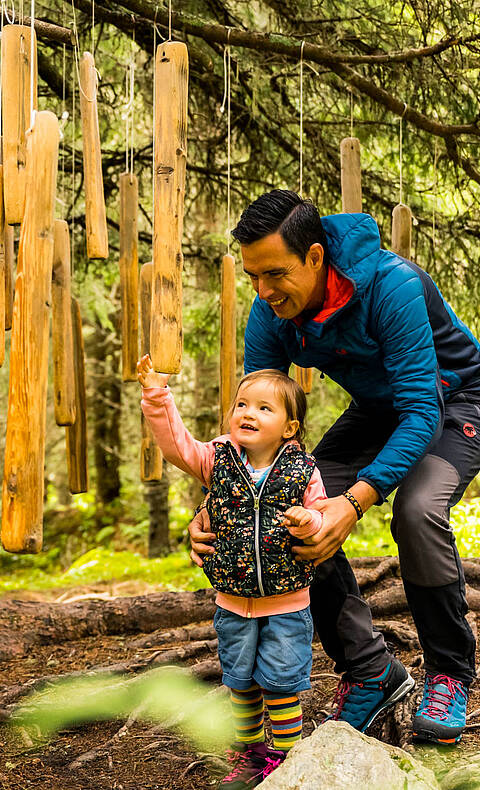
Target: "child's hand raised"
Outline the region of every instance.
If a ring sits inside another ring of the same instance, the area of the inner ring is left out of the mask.
[[[165,387],[170,377],[170,374],[159,373],[154,371],[150,356],[147,354],[142,357],[137,363],[137,379],[144,388],[158,388]]]

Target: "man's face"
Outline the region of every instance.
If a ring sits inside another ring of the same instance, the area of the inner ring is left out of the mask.
[[[252,285],[259,297],[267,302],[279,318],[292,319],[306,310],[319,309],[323,304],[324,285],[323,248],[319,243],[311,246],[304,264],[299,256],[289,250],[279,233],[274,233],[248,245],[242,245],[241,249],[245,273],[250,277]]]

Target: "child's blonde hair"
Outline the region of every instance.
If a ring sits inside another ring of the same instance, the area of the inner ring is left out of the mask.
[[[288,420],[297,420],[299,424],[297,431],[292,438],[298,441],[304,450],[305,426],[305,421],[307,406],[307,401],[306,396],[302,388],[294,380],[284,373],[275,369],[263,369],[249,373],[242,378],[239,383],[231,405],[227,413],[225,422],[228,426],[234,410],[235,404],[240,388],[247,383],[252,383],[263,379],[274,383],[275,389],[275,395],[279,397],[285,409]]]

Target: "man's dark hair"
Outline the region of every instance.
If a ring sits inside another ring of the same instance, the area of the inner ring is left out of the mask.
[[[290,252],[298,255],[304,263],[307,253],[313,243],[321,243],[327,256],[327,245],[325,232],[317,209],[311,201],[303,199],[294,191],[276,189],[262,195],[246,208],[232,234],[241,244],[248,245],[278,231]]]

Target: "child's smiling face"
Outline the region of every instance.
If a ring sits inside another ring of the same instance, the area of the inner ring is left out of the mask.
[[[237,394],[230,422],[230,430],[232,438],[243,448],[254,455],[271,456],[270,464],[283,441],[294,436],[298,428],[298,421],[288,419],[284,404],[277,394],[274,382],[262,379],[242,384]]]

